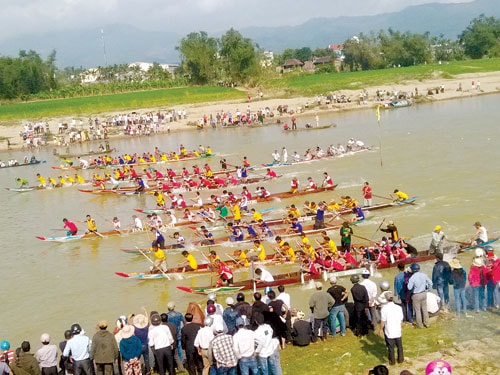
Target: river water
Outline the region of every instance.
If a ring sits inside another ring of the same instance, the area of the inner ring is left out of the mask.
[[[500,233],[500,222],[498,210],[500,158],[498,115],[498,95],[420,105],[382,112],[379,127],[374,110],[358,111],[320,115],[321,124],[333,122],[338,126],[329,129],[309,132],[283,133],[278,125],[252,129],[209,129],[200,132],[190,131],[145,138],[111,140],[111,146],[125,152],[152,151],[156,145],[165,150],[175,150],[180,143],[195,149],[199,144],[208,145],[235,165],[246,155],[252,164],[272,161],[271,152],[286,146],[290,156],[295,150],[302,154],[306,148],[341,143],[352,137],[363,141],[376,149],[346,157],[278,169],[285,177],[265,185],[270,192],[287,190],[292,176],[298,176],[303,184],[309,175],[320,183],[323,171],[327,171],[339,185],[334,194],[324,194],[313,199],[351,195],[361,200],[361,189],[363,181],[369,181],[377,195],[387,196],[396,188],[419,197],[418,204],[374,212],[373,219],[355,228],[355,234],[372,238],[383,219],[395,221],[401,235],[412,237],[411,243],[419,249],[427,248],[433,226],[440,224],[450,240],[465,240],[473,234],[473,222],[480,221],[489,229],[491,237]],[[175,300],[180,311],[184,311],[188,301],[202,302],[205,298],[178,291],[174,285],[206,285],[210,283],[210,275],[178,281],[134,281],[115,276],[114,271],[143,271],[149,269],[149,262],[141,256],[132,256],[120,251],[120,247],[146,246],[152,240],[145,234],[77,241],[61,244],[38,241],[34,235],[50,236],[62,235],[62,217],[82,221],[87,213],[95,217],[100,231],[111,230],[110,218],[118,215],[124,227],[132,222],[133,208],[152,208],[155,200],[150,196],[94,196],[78,192],[74,187],[18,194],[0,189],[3,212],[0,219],[1,260],[2,308],[0,312],[0,339],[9,339],[14,347],[26,338],[37,344],[40,333],[47,331],[59,340],[72,323],[79,322],[91,335],[98,320],[105,319],[113,323],[119,315],[139,312],[140,306],[165,312],[167,301]],[[58,163],[50,148],[37,153],[38,157],[48,161],[40,166],[5,169],[0,172],[2,187],[13,186],[15,177],[26,177],[34,184],[37,171],[48,177],[59,175],[49,167]],[[311,293],[310,286],[289,286],[293,305],[304,309]],[[279,209],[290,203],[302,204],[304,199],[298,199],[262,204],[259,208],[274,206]],[[378,275],[375,281],[386,279],[392,281],[394,271],[390,270]],[[2,155],[2,160],[12,156],[22,161],[24,153],[19,151]],[[174,265],[181,260],[181,255],[169,255],[169,264]],[[313,116],[299,119],[299,126],[314,121]],[[463,262],[467,268],[470,264],[470,254],[463,254]],[[219,248],[219,254],[232,253],[234,248]],[[422,265],[424,271],[431,272],[433,261]],[[215,157],[211,163],[213,169],[218,169],[219,158]],[[248,274],[236,272],[235,279],[246,278]],[[189,229],[181,229],[182,233],[189,239],[191,234]],[[193,251],[196,258],[202,260],[200,251]],[[179,169],[184,165],[178,162],[173,168]],[[349,286],[349,280],[341,280],[344,285]],[[266,245],[267,252],[272,252],[271,246]],[[337,230],[332,235],[338,241]]]

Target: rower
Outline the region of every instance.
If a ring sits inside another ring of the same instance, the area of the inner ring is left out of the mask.
[[[332,179],[328,174],[329,173],[325,172],[323,174],[324,178],[323,180],[322,187],[326,188],[330,188],[334,186],[334,183]]]
[[[133,224],[133,229],[142,230],[144,227],[142,221],[137,215],[133,215],[132,218],[134,223]]]
[[[292,218],[292,223],[290,227],[286,229],[286,233],[288,234],[290,233],[294,233],[298,234],[304,231],[301,223],[298,220],[298,218]]]
[[[266,257],[266,254],[265,249],[260,240],[257,239],[253,241],[253,247],[251,251],[251,252],[256,254],[257,258],[261,261],[265,261]]]
[[[402,201],[407,200],[409,199],[409,195],[397,189],[395,189],[393,193],[397,196],[396,197],[395,201]]]
[[[312,178],[313,177],[308,177],[307,179],[308,183],[305,190],[309,190],[310,191],[318,189],[316,184]]]
[[[355,215],[356,216],[351,219],[351,222],[356,222],[365,220],[365,216],[363,211],[361,207],[357,204],[352,208],[352,211]]]
[[[152,245],[153,249],[155,246],[160,248],[161,249],[165,249],[165,238],[157,228],[151,228],[151,231],[155,232],[155,240],[153,240]]]
[[[231,268],[219,259],[215,259],[215,264],[217,268],[217,272],[219,276],[216,285],[219,287],[227,283],[228,287],[233,285],[233,274]]]
[[[277,175],[275,171],[270,169],[271,168],[267,168],[267,172],[265,178],[265,179],[269,179],[276,178],[277,176]]]
[[[23,178],[16,178],[16,182],[18,183],[19,188],[25,188],[29,186],[29,184],[28,180],[27,180]]]
[[[87,229],[86,233],[96,233],[97,231],[97,227],[95,222],[94,219],[93,220],[90,214],[86,215],[86,219],[85,221],[87,224],[88,229]]]
[[[190,271],[194,271],[198,269],[198,264],[196,260],[193,255],[186,250],[185,249],[182,253],[182,254],[185,258],[185,262],[183,263],[183,267],[182,272]]]
[[[297,177],[293,177],[290,183],[290,193],[294,194],[298,192],[300,187],[300,183]]]
[[[215,243],[215,241],[212,233],[209,232],[208,229],[204,228],[202,232],[203,239],[201,240],[200,244],[205,246],[214,245]]]
[[[155,273],[155,271],[158,271],[162,273],[166,271],[167,271],[167,267],[166,258],[165,252],[161,249],[160,249],[158,245],[153,244],[152,248],[155,258],[153,265],[150,269],[151,273]]]
[[[381,228],[380,230],[383,232],[388,233],[391,235],[391,239],[394,243],[398,241],[399,239],[399,237],[398,230],[393,221],[389,221],[386,227],[387,228]]]
[[[67,228],[68,229],[67,234],[67,236],[73,236],[77,234],[78,230],[78,229],[75,223],[70,221],[66,218],[64,218],[63,221],[64,225],[63,228]]]
[[[290,245],[288,242],[284,242],[282,249],[287,260],[291,262],[295,262],[297,259],[295,252],[295,251]]]
[[[300,210],[294,205],[296,204],[291,204],[291,205],[287,207],[287,210],[288,216],[292,215],[292,217],[298,218],[302,217],[301,216]]]
[[[121,224],[118,218],[115,216],[112,221],[113,225],[115,231],[119,231],[121,227]]]
[[[255,270],[255,274],[257,275],[257,279],[253,279],[259,284],[263,284],[267,283],[274,282],[274,278],[270,272],[266,270],[261,267],[257,267]]]
[[[272,152],[273,161],[273,165],[274,164],[280,163],[281,156],[279,152],[277,151],[279,150],[275,150],[273,154]]]
[[[254,208],[253,207],[250,211],[250,212],[252,215],[254,220],[257,222],[263,218],[262,214]]]
[[[154,195],[156,198],[156,203],[157,207],[162,208],[166,207],[165,206],[165,201],[164,197],[162,193],[158,191],[156,191],[155,190]]]
[[[185,246],[185,240],[183,236],[181,236],[179,232],[175,232],[173,235],[173,237],[176,241],[176,243],[172,245],[172,248],[184,248]]]
[[[487,229],[483,226],[482,226],[480,222],[475,222],[474,226],[476,230],[474,234],[471,238],[471,245],[474,246],[488,242],[488,238]]]

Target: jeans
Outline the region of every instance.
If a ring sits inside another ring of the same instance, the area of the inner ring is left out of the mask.
[[[259,369],[257,361],[258,360],[254,357],[250,357],[248,358],[240,358],[238,362],[239,369],[240,371],[240,375],[252,375],[258,375],[259,373]]]
[[[232,366],[234,367],[217,367],[216,370],[216,375],[236,375],[236,367]]]
[[[340,326],[340,331],[342,335],[345,335],[346,331],[346,325],[344,313],[344,305],[337,305],[339,306],[334,306],[330,311],[330,331],[335,338],[336,334],[336,322],[337,318],[338,318]]]
[[[319,331],[321,328],[322,332],[322,339],[326,338],[327,334],[327,321],[328,317],[327,317],[320,319],[314,318],[313,329],[312,342],[316,342],[318,338]]]
[[[410,301],[407,302],[403,300],[401,306],[403,310],[404,321],[411,323],[413,323],[413,303]]]
[[[150,369],[150,360],[149,351],[149,347],[150,346],[142,344],[142,354],[145,366],[145,372],[148,373],[149,373]]]
[[[389,364],[392,364],[391,365],[395,364],[395,352],[394,348],[397,347],[398,355],[398,363],[403,363],[404,361],[404,356],[403,352],[402,339],[401,337],[395,338],[389,338],[385,336],[386,345],[388,350],[388,356]]]
[[[278,347],[269,358],[268,356],[268,366],[269,374],[272,375],[282,375],[282,370],[280,360],[280,353]]]
[[[276,349],[271,356],[267,357],[257,357],[258,366],[260,371],[261,375],[282,375],[282,371],[280,362],[280,358],[279,349]]]
[[[441,307],[445,307],[445,305],[449,303],[449,289],[448,285],[436,285],[436,288],[437,294],[440,298],[440,305]]]
[[[429,316],[427,308],[427,292],[423,292],[416,294],[412,295],[412,300],[416,318],[417,327],[421,328],[424,326],[429,328]]]
[[[474,299],[474,307],[477,313],[480,309],[485,310],[486,310],[485,286],[478,286],[476,287],[472,287]]]
[[[462,313],[466,314],[467,310],[467,302],[465,294],[465,288],[454,288],[454,294],[456,310],[456,314],[459,315]]]
[[[84,359],[86,360],[73,361],[74,371],[74,375],[79,375],[83,374],[88,375],[92,375],[93,373],[92,365],[93,365],[91,360],[89,359]]]

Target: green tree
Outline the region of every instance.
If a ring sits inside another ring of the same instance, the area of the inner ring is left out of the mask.
[[[148,80],[159,81],[167,81],[171,78],[171,74],[157,63],[154,63],[148,70],[146,74],[146,76]]]
[[[190,77],[191,82],[198,84],[205,84],[214,80],[217,76],[217,70],[219,65],[218,58],[218,43],[216,39],[208,36],[206,32],[201,31],[197,33],[195,32],[189,34],[181,40],[180,45],[175,48],[181,53],[182,67],[182,71]]]
[[[478,59],[487,55],[494,56],[498,56],[500,40],[500,21],[493,17],[485,17],[483,13],[477,18],[473,19],[470,24],[461,34],[459,38],[464,47],[464,51],[466,55],[474,59]]]
[[[308,47],[303,47],[299,49],[296,49],[295,51],[294,58],[295,58],[302,61],[303,62],[310,60],[311,60],[312,56],[312,52],[310,48]]]
[[[231,81],[240,82],[247,82],[251,76],[257,73],[258,62],[257,59],[257,52],[251,39],[245,38],[237,31],[232,28],[221,37],[220,44],[220,56],[224,70]]]
[[[373,39],[361,33],[359,37],[354,37],[344,42],[344,64],[349,66],[350,71],[375,69],[381,67],[381,59],[378,47],[375,43]]]

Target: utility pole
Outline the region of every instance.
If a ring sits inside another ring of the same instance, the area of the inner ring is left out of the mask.
[[[107,67],[108,65],[106,52],[106,48],[104,35],[104,31],[105,30],[101,29],[101,36],[103,51],[104,61],[105,65],[103,66]]]

